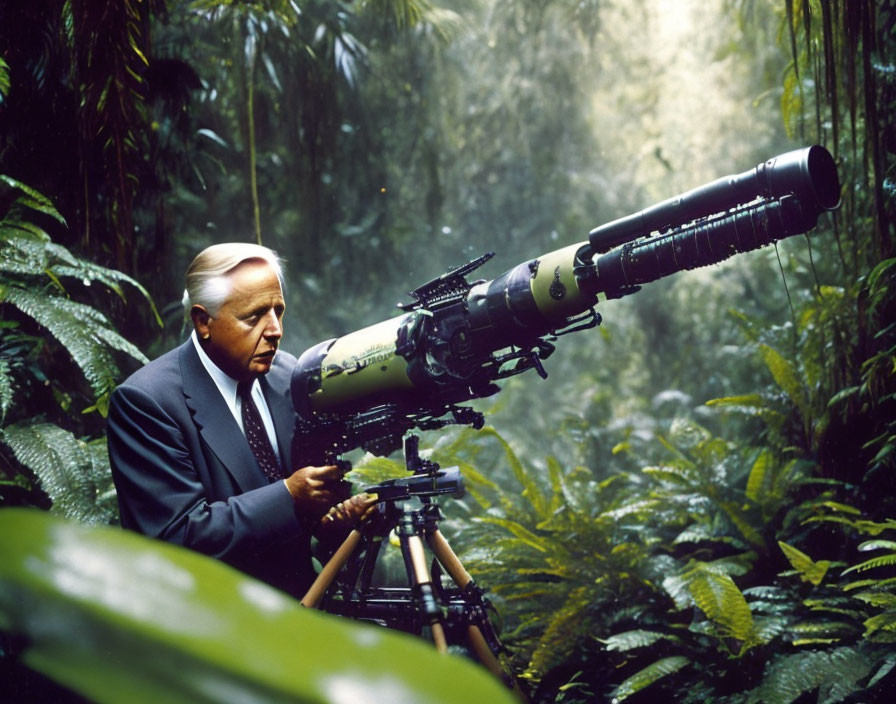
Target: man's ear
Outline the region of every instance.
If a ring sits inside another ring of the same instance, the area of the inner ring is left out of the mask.
[[[200,339],[205,340],[209,339],[210,334],[209,327],[209,322],[211,317],[203,306],[197,304],[191,307],[190,315],[196,332]]]

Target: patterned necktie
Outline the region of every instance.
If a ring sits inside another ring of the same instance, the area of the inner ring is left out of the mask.
[[[241,412],[245,436],[260,468],[270,479],[278,479],[283,477],[279,462],[273,448],[257,407],[251,396],[252,383],[241,382],[236,389],[241,402]]]

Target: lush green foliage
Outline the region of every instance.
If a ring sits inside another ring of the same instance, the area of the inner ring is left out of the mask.
[[[438,4],[416,0],[117,3],[115,12],[97,17],[92,3],[55,1],[16,14],[0,4],[0,33],[10,50],[0,58],[0,170],[51,194],[72,228],[22,201],[6,215],[16,243],[40,225],[53,237],[9,248],[28,270],[4,271],[3,340],[0,370],[7,500],[21,501],[22,461],[84,467],[75,474],[36,470],[60,510],[97,501],[92,520],[107,520],[111,499],[99,450],[75,438],[95,435],[97,415],[77,412],[103,403],[117,372],[102,365],[125,339],[166,349],[178,335],[179,276],[198,247],[226,239],[261,239],[286,256],[291,274],[286,347],[295,350],[382,318],[402,292],[481,252],[496,249],[498,268],[582,238],[591,227],[798,145],[819,141],[835,154],[844,184],[842,209],[816,232],[712,269],[674,277],[602,309],[606,321],[597,334],[568,337],[549,363],[550,380],[512,379],[494,403],[483,403],[495,430],[430,437],[438,462],[461,464],[471,497],[449,507],[451,537],[507,617],[506,641],[539,700],[718,701],[883,701],[893,682],[896,401],[893,116],[896,98],[893,3],[776,0],[660,3],[460,0]],[[110,295],[123,280],[91,263],[114,264],[148,285],[169,321],[164,338]],[[98,347],[60,319],[74,312],[107,341]],[[397,470],[391,460],[374,460],[356,473],[361,483]],[[115,314],[113,328],[74,301]],[[48,204],[15,185],[12,197]]]
[[[14,504],[41,500],[31,484],[35,476],[53,504],[53,509],[76,519],[94,523],[110,523],[117,514],[103,437],[85,441],[75,435],[89,432],[90,426],[80,421],[79,415],[96,411],[104,417],[110,395],[120,377],[117,358],[122,354],[145,363],[142,353],[118,333],[109,318],[89,302],[74,300],[73,294],[106,308],[105,295],[111,293],[124,300],[123,284],[129,284],[148,297],[142,286],[127,276],[74,256],[65,248],[53,242],[41,224],[41,217],[65,223],[49,199],[10,177],[0,176],[8,205],[0,220],[0,387],[0,434],[4,471],[0,502]],[[91,292],[101,287],[99,297]]]

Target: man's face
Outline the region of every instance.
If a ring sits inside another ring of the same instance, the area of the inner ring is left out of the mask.
[[[264,374],[269,371],[282,334],[282,317],[286,307],[277,275],[267,263],[251,261],[240,265],[228,275],[232,285],[230,294],[214,317],[204,316],[194,316],[200,338],[209,335],[203,347],[214,363],[228,375],[238,381],[246,381]]]

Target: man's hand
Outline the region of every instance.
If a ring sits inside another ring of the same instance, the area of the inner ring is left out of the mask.
[[[331,507],[322,520],[323,525],[329,522],[350,526],[367,520],[375,510],[378,495],[363,493],[351,497]]]
[[[342,497],[344,489],[341,483],[343,473],[337,465],[327,465],[319,467],[305,467],[296,471],[292,475],[285,479],[286,486],[296,503],[302,511],[317,520],[337,501]]]

